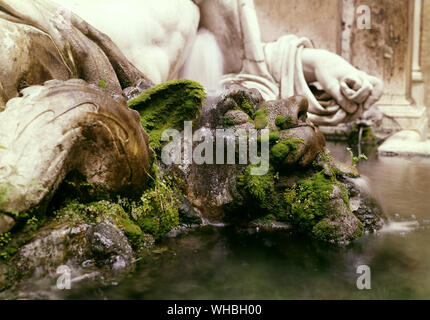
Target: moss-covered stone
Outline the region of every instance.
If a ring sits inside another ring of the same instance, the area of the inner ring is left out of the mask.
[[[285,116],[279,115],[275,118],[275,124],[279,129],[283,130],[288,129],[294,127],[294,125],[292,117],[289,115]]]
[[[235,125],[236,125],[236,124],[232,118],[226,115],[223,118],[223,126],[226,127],[231,127]]]
[[[304,143],[304,140],[296,138],[288,137],[282,139],[271,148],[270,157],[271,160],[274,165],[276,165],[280,164],[285,161],[288,155],[295,156],[299,147],[299,145]]]
[[[244,94],[238,94],[240,95],[235,95],[235,100],[237,104],[239,110],[240,110],[245,113],[250,117],[252,118],[254,114],[255,108],[254,104],[248,95]]]
[[[324,176],[323,172],[319,172],[312,177],[300,181],[292,188],[287,189],[284,194],[284,198],[290,209],[290,220],[297,226],[300,231],[309,232],[322,219],[328,216],[330,212],[330,195],[333,190],[333,181]]]
[[[271,166],[270,170],[264,175],[252,175],[251,172],[253,165],[249,165],[245,170],[243,175],[238,175],[237,180],[237,186],[244,199],[243,206],[250,209],[245,210],[253,213],[249,215],[249,218],[254,219],[258,218],[264,215],[270,215],[274,216],[276,220],[282,221],[286,219],[286,209],[282,200],[282,194],[275,189],[275,185],[278,175]]]
[[[0,238],[4,237],[2,242],[0,239],[0,260],[8,261],[17,251],[22,245],[32,238],[39,228],[45,224],[46,220],[46,215],[39,215],[38,207],[33,209],[26,211],[16,215],[15,223],[13,227],[10,231],[6,233],[0,234]]]
[[[69,203],[59,210],[54,213],[57,220],[62,221],[81,223],[83,222],[88,223],[106,221],[110,222],[122,230],[134,246],[138,247],[142,241],[143,233],[139,226],[134,222],[130,218],[121,205],[104,200],[87,204],[80,203],[76,200]]]
[[[279,132],[273,131],[275,132],[271,131],[273,132],[269,132],[269,134],[264,134],[260,135],[257,139],[257,142],[260,143],[263,141],[267,141],[271,144],[270,145],[276,144],[280,139],[280,135]]]
[[[145,91],[135,98],[129,101],[129,106],[139,112],[141,117],[141,122],[150,137],[150,145],[155,152],[160,152],[162,145],[160,141],[162,132],[167,129],[176,129],[182,132],[184,125],[184,121],[190,121],[194,120],[200,115],[202,105],[206,97],[204,89],[199,83],[189,80],[176,80],[169,81],[153,87]]]
[[[330,217],[320,220],[312,229],[311,234],[316,238],[323,241],[334,243],[339,243],[351,241],[356,239],[363,235],[364,229],[363,225],[356,217],[352,215],[350,217],[343,215],[344,216],[339,216],[334,219]],[[352,223],[350,218],[351,217],[353,218]]]
[[[319,240],[336,243],[340,243],[350,241],[360,237],[363,233],[363,225],[358,218],[354,216],[350,209],[349,202],[348,192],[345,186],[337,181],[335,176],[327,177],[322,170],[309,178],[298,181],[296,185],[285,190],[284,199],[289,208],[289,221],[300,231],[311,235]]]
[[[282,115],[278,115],[275,119],[275,125],[280,128],[282,128],[283,125],[285,121],[285,119]]]

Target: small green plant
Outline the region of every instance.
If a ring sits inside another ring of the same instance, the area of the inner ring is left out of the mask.
[[[159,169],[155,164],[153,167],[154,177],[151,176],[153,183],[153,187],[144,192],[139,203],[132,203],[131,214],[132,217],[143,231],[151,234],[157,239],[161,238],[166,233],[179,224],[179,215],[175,191],[172,185],[173,183],[169,177],[161,174]]]
[[[105,81],[103,80],[99,80],[98,85],[100,88],[104,88],[104,90],[107,86]]]
[[[26,224],[31,226],[34,232],[35,231],[36,231],[38,227],[39,223],[39,221],[37,217],[36,216],[32,216],[31,218],[27,220]]]
[[[10,232],[5,232],[7,233],[0,233],[0,259],[7,261],[11,256],[14,252],[11,251],[6,248],[12,239]]]
[[[360,160],[366,160],[368,159],[366,155],[365,154],[361,154],[357,156],[354,156],[354,154],[351,148],[347,147],[347,151],[350,153],[351,157],[351,165],[355,167]]]
[[[0,233],[0,249],[8,245],[8,244],[11,240],[11,236],[10,232],[5,232],[7,233]]]
[[[275,187],[275,183],[279,178],[279,174],[272,166],[265,175],[260,176],[251,174],[251,168],[256,166],[251,164],[250,163],[245,170],[243,175],[237,175],[237,187],[243,195],[245,200],[243,204],[252,210],[245,210],[253,213],[247,214],[247,218],[255,219],[264,215],[271,214],[276,217],[276,220],[281,221],[286,220],[285,208],[283,207],[282,194],[278,192]]]

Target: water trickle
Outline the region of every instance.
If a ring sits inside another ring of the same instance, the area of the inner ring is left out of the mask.
[[[223,74],[223,55],[214,35],[209,31],[205,29],[200,29],[198,32],[189,56],[185,64],[181,74],[181,77],[199,82],[204,86],[210,95],[216,95],[216,93],[220,88],[220,81]]]
[[[398,222],[394,221],[390,221],[384,225],[380,232],[385,233],[405,233],[413,231],[419,228],[419,222],[417,221],[406,221]]]

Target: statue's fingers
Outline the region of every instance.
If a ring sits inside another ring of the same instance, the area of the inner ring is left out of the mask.
[[[364,101],[368,98],[371,93],[373,89],[373,85],[371,83],[368,79],[367,75],[365,75],[362,80],[362,84],[361,88],[357,91],[357,95],[355,101],[358,103],[364,103]]]
[[[383,93],[383,82],[378,78],[371,76],[369,76],[369,80],[372,84],[373,88],[371,93],[365,102],[363,106],[364,110],[367,110],[375,104],[381,97]]]
[[[352,89],[354,92],[359,90],[360,89],[362,85],[362,81],[360,77],[354,72],[350,72],[347,76],[343,77],[340,82],[346,84],[348,88]]]
[[[348,86],[343,80],[340,85],[341,85],[341,90],[343,95],[349,99],[350,99],[355,95],[356,91],[355,91]]]
[[[352,113],[355,112],[357,107],[355,103],[349,100],[342,94],[341,89],[340,83],[336,80],[326,87],[326,91],[332,96],[341,107],[343,109],[348,113]]]
[[[353,89],[344,81],[341,82],[341,88],[342,94],[350,100],[351,100],[357,103],[363,103],[367,99],[371,92],[373,87],[371,83],[366,78],[361,81],[362,85],[356,90]]]
[[[355,95],[352,99],[355,102],[359,104],[364,103],[371,93],[373,88],[373,87],[369,81],[367,80],[366,80],[363,82],[363,86],[357,91]]]

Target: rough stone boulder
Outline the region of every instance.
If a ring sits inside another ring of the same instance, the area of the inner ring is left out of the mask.
[[[273,101],[269,101],[262,104],[258,107],[261,110],[266,109],[267,126],[270,128],[275,128],[279,130],[280,139],[294,138],[302,141],[302,143],[298,144],[298,148],[293,155],[289,154],[282,162],[287,165],[296,163],[302,166],[308,166],[325,147],[325,138],[318,128],[307,118],[308,110],[308,102],[306,98],[301,96],[294,96],[288,99]]]
[[[257,89],[245,89],[239,86],[232,86],[219,97],[209,97],[208,102],[214,105],[207,107],[201,116],[196,122],[194,129],[205,128],[215,136],[215,130],[220,128],[231,129],[236,132],[241,129],[245,130],[266,128],[270,130],[270,141],[271,149],[269,157],[270,167],[276,167],[276,171],[282,171],[294,166],[305,167],[309,165],[324,148],[325,142],[323,135],[318,130],[307,118],[307,99],[297,96],[287,100],[272,101],[264,102]],[[222,221],[225,217],[226,207],[233,205],[234,207],[243,200],[240,194],[241,188],[238,184],[238,178],[242,176],[247,166],[238,162],[234,164],[217,164],[212,164],[180,166],[174,169],[175,173],[181,175],[186,183],[185,191],[193,205],[199,209],[206,218],[213,222]],[[289,114],[290,124],[285,127],[276,127],[275,120],[279,115],[286,119]],[[273,176],[275,169],[271,169],[268,174]],[[273,153],[278,149],[276,156],[281,157],[281,162]],[[238,151],[238,139],[236,139],[236,151]],[[256,179],[264,180],[264,177],[256,176]],[[286,174],[293,174],[291,170]]]
[[[148,145],[149,139],[141,125],[139,115],[136,111],[129,109],[124,98],[118,95],[111,95],[108,90],[87,84],[84,80],[73,79],[67,81],[49,80],[42,86],[31,86],[21,91],[22,96],[9,100],[4,111],[0,115],[0,182],[0,194],[3,194],[0,210],[9,213],[25,211],[35,206],[46,204],[50,199],[68,173],[75,172],[87,183],[97,186],[110,193],[129,192],[138,192],[144,188],[150,164],[152,151]]]

